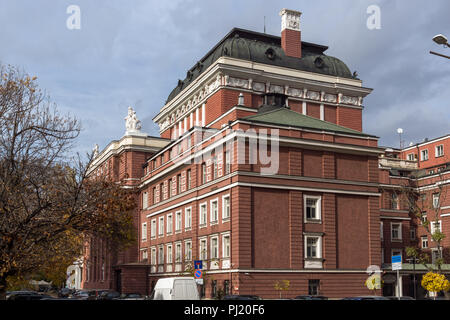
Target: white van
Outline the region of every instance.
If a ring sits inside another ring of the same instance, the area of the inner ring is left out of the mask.
[[[170,278],[163,278],[158,280],[155,286],[154,290],[152,294],[152,300],[200,300],[199,293],[197,287],[197,283],[193,277],[174,277]]]

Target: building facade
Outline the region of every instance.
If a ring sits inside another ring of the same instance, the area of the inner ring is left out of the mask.
[[[409,211],[401,207],[393,208],[388,195],[406,183],[427,191],[429,181],[396,176],[394,163],[401,161],[411,166],[410,173],[419,168],[418,159],[409,159],[410,149],[392,151],[398,158],[392,159],[386,149],[378,146],[378,137],[362,132],[363,99],[373,90],[363,85],[341,60],[324,54],[328,47],[301,41],[300,12],[283,9],[281,13],[281,37],[234,28],[187,72],[185,79],[178,82],[154,120],[160,126],[160,137],[150,137],[140,132],[140,127],[128,128],[121,141],[114,141],[97,156],[92,167],[92,174],[114,174],[114,180],[127,179],[126,187],[134,189],[139,206],[135,213],[135,226],[139,236],[136,246],[114,256],[107,252],[99,239],[92,239],[86,246],[83,273],[83,288],[110,288],[124,292],[150,293],[158,278],[192,273],[194,260],[203,261],[203,283],[200,287],[203,297],[211,298],[221,294],[253,294],[268,298],[277,298],[276,281],[288,280],[290,284],[285,296],[293,297],[305,294],[318,294],[336,298],[348,296],[382,293],[369,290],[364,284],[374,267],[390,262],[390,254],[410,244],[407,238],[393,239],[385,235],[389,227],[408,235],[414,222]],[[443,167],[445,163],[438,161],[432,165]],[[422,236],[418,228],[415,236]]]

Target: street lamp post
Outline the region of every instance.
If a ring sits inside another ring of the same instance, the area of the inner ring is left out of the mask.
[[[445,47],[450,47],[450,43],[449,45],[447,38],[443,35],[441,34],[437,34],[439,35],[434,36],[432,40],[439,45],[443,45]],[[430,53],[435,55],[450,59],[450,56],[449,56],[431,51],[430,52]]]

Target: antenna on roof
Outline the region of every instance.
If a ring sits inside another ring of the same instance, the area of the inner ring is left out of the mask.
[[[264,33],[266,33],[266,27],[265,18],[266,18],[264,15]]]

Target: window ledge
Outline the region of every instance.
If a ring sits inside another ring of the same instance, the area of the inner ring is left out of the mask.
[[[322,222],[322,220],[320,219],[310,219],[306,218],[304,222],[307,223],[317,224],[321,224]]]

